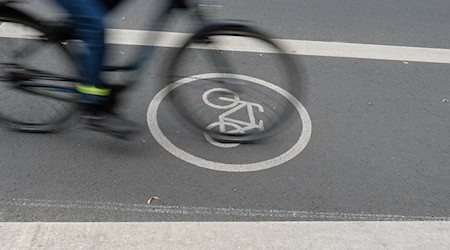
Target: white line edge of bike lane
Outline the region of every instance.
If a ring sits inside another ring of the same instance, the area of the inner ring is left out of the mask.
[[[352,43],[332,42],[280,39],[273,39],[283,47],[288,54],[297,55],[303,55],[329,57],[351,58],[383,60],[403,61],[450,64],[450,49],[415,47]],[[128,45],[138,45],[168,47],[181,47],[181,42],[190,37],[188,33],[146,31],[117,29],[109,29],[107,42],[111,44]],[[229,37],[220,47],[221,50],[244,52],[266,53],[271,52],[251,41],[244,43],[242,38],[237,38]]]
[[[327,57],[350,58],[381,60],[387,60],[411,62],[441,63],[446,64],[450,64],[450,49],[400,46],[368,44],[335,42],[282,39],[273,39],[277,42],[285,49],[288,54],[297,55],[303,55]],[[123,45],[149,46],[170,47],[180,47],[182,42],[190,36],[190,33],[168,32],[138,30],[122,29],[108,29],[106,41],[110,44]],[[234,37],[227,38],[226,44],[221,44],[220,50],[247,52],[265,53],[270,52],[258,46],[252,42],[243,42],[242,38]],[[0,24],[0,37],[7,38],[25,38],[28,33],[26,29],[19,33],[6,23]]]
[[[153,222],[131,223],[0,223],[0,243],[4,249],[34,249],[38,248],[51,249],[205,249],[234,249],[238,248],[267,249],[395,249],[450,249],[450,222],[444,222]]]

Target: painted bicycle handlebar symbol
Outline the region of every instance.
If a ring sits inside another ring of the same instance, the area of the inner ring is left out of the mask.
[[[205,104],[216,109],[227,110],[218,116],[218,121],[212,123],[207,126],[207,129],[210,130],[218,126],[220,133],[231,134],[244,134],[248,131],[256,129],[263,131],[264,129],[264,123],[262,120],[256,121],[255,112],[255,108],[259,113],[264,113],[264,108],[260,104],[241,100],[238,94],[228,89],[222,88],[213,88],[203,93],[202,98]],[[239,146],[239,143],[220,143],[212,139],[209,135],[205,133],[206,140],[215,146],[219,147],[228,148]],[[209,95],[218,92],[226,93],[228,95],[217,97],[220,100],[226,103],[222,105],[213,103],[208,98]],[[248,116],[248,121],[244,121],[229,117],[236,112],[241,110],[246,109]],[[232,97],[230,98],[230,93]]]

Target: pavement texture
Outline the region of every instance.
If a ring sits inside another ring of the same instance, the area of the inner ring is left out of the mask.
[[[375,215],[408,220],[447,219],[450,215],[450,147],[448,136],[450,129],[450,92],[448,86],[450,72],[448,63],[433,63],[341,57],[337,55],[307,56],[295,55],[293,59],[307,69],[310,87],[309,99],[303,103],[312,123],[312,133],[307,145],[301,153],[289,161],[275,167],[254,172],[226,172],[200,167],[169,152],[150,134],[147,116],[150,102],[161,89],[162,69],[173,49],[161,48],[158,58],[148,66],[142,76],[142,84],[125,95],[126,101],[119,109],[142,128],[142,133],[132,141],[121,141],[105,135],[84,130],[76,125],[58,134],[25,134],[0,129],[0,220],[5,221],[89,221],[238,220],[242,217],[208,214],[206,219],[191,213],[181,216],[163,213],[153,217],[118,209],[111,213],[88,208],[94,204],[146,205],[150,197],[160,197],[158,204],[169,210],[174,207],[219,209],[228,208],[240,211],[302,211],[308,213],[359,215],[338,217],[338,219],[363,220]],[[376,44],[433,48],[448,48],[449,27],[444,13],[450,2],[391,1],[347,3],[328,1],[286,1],[281,4],[271,1],[226,1],[218,16],[229,18],[249,19],[283,39]],[[160,111],[158,123],[165,135],[180,148],[191,154],[210,161],[241,164],[253,163],[273,158],[291,147],[302,132],[301,116],[297,116],[282,136],[261,145],[243,145],[233,149],[218,148],[206,142],[202,136],[185,130],[178,117]],[[159,1],[136,1],[119,9],[111,16],[114,28],[140,30],[146,27],[144,17],[151,17]],[[236,59],[249,59],[241,72],[269,81],[273,80],[269,65],[257,60],[266,57],[255,53],[235,52]],[[141,46],[121,44],[111,46],[108,62],[121,61]],[[46,18],[56,18],[61,14],[48,6],[33,2],[23,7]],[[169,31],[186,32],[190,26],[182,20],[173,24]],[[75,208],[77,212],[67,208],[81,202],[89,204]],[[194,70],[206,70],[195,63],[190,64]],[[10,46],[9,40],[1,38],[0,45]],[[305,219],[326,220],[325,215]],[[301,220],[306,218],[293,216],[286,219]],[[244,220],[260,220],[256,215]],[[266,217],[272,221],[281,218]],[[43,60],[41,65],[52,62]]]
[[[448,249],[450,245],[450,224],[445,222],[343,222],[339,223],[329,222],[291,222],[285,223],[281,222],[265,223],[261,222],[239,223],[198,223],[193,222],[179,223],[160,222],[162,223],[0,223],[0,242],[4,249],[147,249],[283,249],[403,249]]]

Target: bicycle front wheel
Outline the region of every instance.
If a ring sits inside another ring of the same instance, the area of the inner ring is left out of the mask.
[[[173,87],[170,91],[169,96],[178,113],[197,128],[208,134],[207,136],[221,142],[237,142],[242,143],[259,141],[279,133],[289,122],[296,109],[294,99],[302,99],[306,93],[306,78],[301,63],[290,56],[266,34],[250,26],[239,24],[224,23],[206,26],[194,35],[177,51],[169,68],[169,79]]]
[[[71,76],[77,76],[77,70],[71,56],[60,42],[47,39],[48,31],[46,27],[30,16],[11,7],[1,6],[0,11],[0,123],[8,128],[28,132],[52,132],[58,130],[74,114],[77,107],[75,103],[67,102],[67,97],[75,93]]]

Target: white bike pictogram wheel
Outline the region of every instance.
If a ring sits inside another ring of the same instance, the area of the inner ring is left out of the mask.
[[[150,131],[157,142],[166,150],[176,157],[191,164],[204,168],[220,171],[231,172],[243,172],[258,171],[271,168],[282,164],[290,160],[303,151],[310,139],[312,131],[312,124],[308,113],[302,104],[291,94],[278,86],[263,80],[249,76],[224,73],[208,73],[193,76],[181,79],[167,86],[157,93],[150,103],[147,114],[147,120]],[[231,78],[251,82],[268,88],[278,93],[288,99],[298,112],[302,121],[301,134],[295,144],[285,152],[278,156],[270,159],[258,162],[237,164],[211,161],[191,154],[175,146],[162,132],[158,124],[158,117],[157,113],[159,106],[165,97],[173,90],[184,85],[198,80],[211,79],[213,78]]]
[[[221,143],[214,140],[211,136],[206,133],[204,133],[204,136],[207,141],[213,145],[217,147],[226,148],[231,148],[236,147],[240,145],[240,143]],[[240,126],[234,123],[228,122],[224,122],[225,127],[226,126],[233,127],[238,130],[242,129]],[[215,122],[211,124],[205,129],[211,130],[215,127],[219,126],[222,124],[219,122]]]
[[[230,109],[236,106],[240,100],[238,94],[228,89],[222,88],[214,88],[205,92],[202,96],[203,101],[209,106],[216,109]],[[221,92],[228,93],[233,95],[233,98],[231,103],[227,105],[221,105],[215,104],[210,101],[209,101],[208,97],[211,93],[215,93],[213,92]]]

